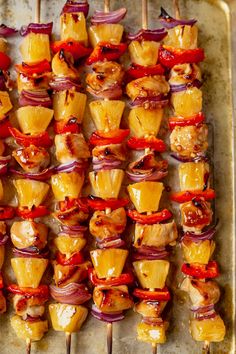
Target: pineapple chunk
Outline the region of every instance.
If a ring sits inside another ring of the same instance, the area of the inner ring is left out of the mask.
[[[188,88],[187,90],[176,93],[171,94],[171,103],[175,112],[175,115],[178,116],[187,117],[192,116],[202,111],[202,91],[195,87],[191,87],[193,88]]]
[[[226,329],[225,331],[225,326],[223,321],[219,315],[216,316],[216,317],[208,319],[201,320],[193,319],[190,322],[190,332],[194,340],[198,341],[219,342],[224,340]]]
[[[73,117],[77,118],[77,123],[82,123],[83,118],[86,105],[87,97],[85,94],[71,90],[67,90],[65,91],[60,91],[55,93],[53,97],[53,102],[54,116],[55,120],[59,121],[60,120],[64,120],[68,121],[69,119]]]
[[[166,334],[165,336],[166,326],[164,322],[162,325],[150,325],[142,322],[137,325],[137,339],[140,341],[150,343],[162,344],[166,342]]]
[[[14,180],[14,185],[17,191],[18,197],[19,207],[27,207],[30,209],[34,206],[38,207],[44,200],[49,190],[49,185],[46,183],[40,181],[25,179],[21,179],[17,180]]]
[[[89,177],[95,196],[105,199],[110,198],[118,198],[119,193],[124,175],[124,171],[119,169],[113,169],[109,170],[104,170],[96,172],[91,172],[89,173]]]
[[[143,261],[139,261],[133,262],[133,264],[135,272],[140,284],[143,288],[152,289],[158,288],[160,289],[164,288],[169,269],[170,264],[168,261],[164,260],[141,260]]]
[[[179,173],[180,187],[181,191],[189,191],[200,190],[204,190],[207,180],[207,178],[206,178],[209,174],[209,165],[206,163],[202,162],[192,163],[194,162],[190,162],[186,163],[181,163],[179,166]]]
[[[81,43],[86,46],[88,45],[88,36],[86,26],[86,20],[84,15],[81,11],[77,13],[65,13],[60,16],[60,28],[61,40],[64,41],[71,39],[72,39]]]
[[[49,310],[53,329],[56,331],[61,331],[69,333],[71,333],[79,331],[87,316],[88,312],[87,308],[82,306],[76,305],[71,305],[58,303],[54,303],[49,305]]]
[[[47,34],[43,34],[29,33],[28,35],[24,37],[21,46],[20,45],[20,50],[23,62],[31,63],[38,62],[45,60],[51,61],[50,46],[49,37]]]
[[[54,56],[52,60],[51,67],[52,65],[52,71],[55,76],[64,77],[68,77],[72,79],[78,79],[79,74],[78,73],[74,66],[74,60],[72,55],[68,52],[62,51],[62,50],[57,53]]]
[[[26,106],[20,108],[16,111],[16,115],[18,120],[19,125],[21,129],[24,134],[36,134],[44,132],[48,127],[52,119],[54,114],[53,110],[45,107],[37,106]]]
[[[123,270],[124,265],[128,255],[128,251],[127,250],[119,249],[108,249],[100,250],[102,249],[98,249],[96,250],[90,252],[90,253],[92,261],[93,264],[97,275],[100,279],[102,278],[119,277],[121,274]]]
[[[190,241],[183,241],[181,245],[182,247],[184,258],[186,262],[190,264],[194,263],[203,264],[208,264],[210,258],[215,248],[215,241],[206,240],[205,241],[197,242],[197,243]]]
[[[168,30],[168,34],[163,40],[165,45],[175,47],[173,48],[188,49],[193,49],[197,48],[198,30],[197,26],[196,25],[192,26],[184,25],[186,26],[178,25],[180,26],[176,26],[173,28]]]
[[[5,246],[4,245],[0,245],[0,270],[2,267],[4,262],[5,252]]]
[[[127,187],[130,198],[134,205],[136,209],[139,213],[148,212],[153,212],[157,211],[159,207],[159,203],[161,198],[162,192],[164,188],[163,183],[157,182],[145,181],[143,182],[131,184]]]
[[[53,192],[55,197],[58,201],[62,201],[67,197],[74,198],[78,198],[80,194],[84,181],[84,175],[83,173],[81,174],[77,172],[72,172],[68,173],[60,173],[56,174],[51,177],[51,183]]]
[[[13,107],[8,93],[7,91],[0,91],[0,118],[3,118],[5,114],[9,112],[12,108]]]
[[[37,223],[33,221],[29,220],[25,220],[23,221],[16,221],[12,224],[10,232],[11,236],[11,240],[14,246],[19,249],[23,249],[31,247],[37,247],[38,249],[42,249],[46,246],[47,242],[48,229],[46,225],[42,223]]]
[[[89,105],[90,110],[92,118],[97,130],[108,131],[118,129],[120,125],[121,120],[125,106],[125,104],[123,101],[115,100],[99,100],[95,101],[92,101]]]
[[[16,315],[11,318],[11,325],[15,332],[18,338],[26,340],[37,341],[41,340],[44,334],[44,333],[48,331],[48,321],[46,320],[39,320],[35,322],[26,321],[24,320],[19,316]]]
[[[128,117],[129,127],[132,135],[136,137],[143,137],[146,135],[152,135],[156,136],[158,134],[160,127],[163,115],[163,109],[159,108],[153,109],[146,109],[143,107],[136,107],[131,110]]]
[[[11,264],[19,286],[22,287],[26,287],[37,288],[39,285],[42,277],[46,269],[48,264],[48,260],[47,259],[39,258],[12,258],[11,260]]]
[[[2,200],[4,196],[4,191],[2,182],[0,179],[0,200]]]
[[[83,249],[86,244],[86,240],[85,238],[77,237],[71,237],[67,235],[61,235],[63,236],[58,236],[54,241],[55,244],[60,253],[65,254],[66,256],[66,258],[68,258],[74,253],[79,251]]]
[[[121,41],[124,29],[122,25],[118,24],[100,24],[98,25],[90,26],[88,31],[89,35],[89,40],[93,47],[94,47],[100,42],[109,42],[113,44],[119,44]]]
[[[128,47],[132,63],[137,64],[143,66],[151,66],[156,65],[156,64],[158,60],[158,55],[160,44],[156,42],[152,41],[140,41],[142,42],[136,41],[132,41]]]

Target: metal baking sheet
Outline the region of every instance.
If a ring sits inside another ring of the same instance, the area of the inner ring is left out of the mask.
[[[212,353],[219,354],[236,354],[235,339],[235,211],[234,152],[235,144],[233,138],[235,133],[233,99],[236,103],[236,78],[235,73],[236,63],[236,41],[231,40],[236,37],[236,26],[231,25],[236,22],[236,1],[204,0],[185,0],[179,2],[182,16],[188,18],[194,17],[198,19],[200,45],[206,50],[206,59],[202,66],[205,82],[203,87],[204,99],[204,108],[214,136],[212,143],[214,160],[214,183],[217,193],[216,206],[216,214],[220,219],[220,228],[216,235],[216,246],[215,257],[219,262],[221,267],[221,275],[218,280],[221,286],[222,293],[218,308],[225,322],[227,329],[226,337],[224,342],[212,345]],[[179,269],[180,249],[176,247],[172,259],[173,263],[169,280],[174,297],[169,307],[168,317],[170,325],[167,335],[167,343],[159,348],[159,353],[172,354],[178,354],[201,353],[201,344],[193,341],[189,333],[188,326],[189,315],[188,306],[188,301],[178,289],[181,276]],[[114,347],[113,352],[117,354],[149,354],[151,350],[150,345],[136,341],[136,324],[140,321],[141,317],[130,310],[123,321],[114,325]],[[80,332],[73,336],[72,353],[89,354],[106,354],[106,326],[90,316]],[[0,0],[0,21],[19,28],[23,24],[27,24],[33,20],[34,0]],[[9,320],[11,312],[10,304],[7,314],[0,317],[0,354],[21,354],[26,351],[24,342],[18,339],[11,328]],[[42,353],[65,354],[65,337],[63,333],[55,332],[51,329],[39,343],[34,343],[32,347],[32,353]],[[124,22],[127,31],[135,32],[140,26],[141,0],[111,0],[111,5],[114,9],[121,5],[128,8],[128,14]],[[65,0],[42,0],[42,21],[54,21],[54,33],[58,35],[59,31],[59,14]],[[152,28],[156,27],[160,5],[164,6],[168,11],[172,12],[172,0],[150,0],[149,13],[149,23]],[[19,40],[10,39],[10,54],[15,63],[20,61],[18,50]],[[90,0],[91,14],[96,9],[103,9],[103,0]],[[170,179],[166,182],[173,186],[175,167],[170,160]],[[3,270],[9,283],[12,277],[8,260]],[[85,118],[84,127],[88,135],[92,129],[88,113]],[[235,90],[231,90],[233,80]]]

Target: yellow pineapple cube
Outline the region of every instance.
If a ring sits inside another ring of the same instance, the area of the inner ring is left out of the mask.
[[[24,134],[37,134],[46,131],[52,119],[54,114],[53,110],[45,107],[39,106],[25,106],[20,108],[16,111],[16,115],[18,120],[19,125],[21,129]]]
[[[121,120],[125,106],[125,104],[123,101],[115,100],[99,100],[95,101],[92,101],[89,105],[90,110],[92,118],[97,130],[106,131],[114,130],[119,128]]]
[[[51,61],[50,46],[49,36],[47,34],[43,34],[29,33],[28,35],[24,37],[20,47],[20,50],[23,62],[31,63],[38,62],[45,60]]]
[[[48,264],[48,260],[47,259],[39,258],[23,258],[19,257],[21,258],[12,258],[11,260],[11,264],[19,286],[22,287],[26,287],[37,288],[39,285],[42,277],[46,269]]]
[[[148,212],[154,212],[158,210],[161,197],[163,189],[164,189],[163,184],[164,183],[158,182],[145,181],[143,182],[142,182],[131,184],[127,187],[130,198],[134,205],[136,209],[139,213]]]
[[[49,305],[49,311],[51,319],[53,329],[56,331],[61,331],[69,333],[71,333],[79,331],[86,318],[88,313],[88,309],[86,307],[77,305],[73,305],[57,303],[54,303]]]
[[[37,341],[41,340],[44,334],[44,333],[48,331],[48,321],[46,320],[39,320],[35,322],[26,321],[24,320],[19,316],[15,315],[10,320],[12,328],[13,328],[18,338],[26,340]]]
[[[173,28],[168,30],[168,34],[164,39],[163,41],[165,45],[175,47],[173,48],[188,49],[193,49],[197,48],[198,33],[198,29],[196,25],[191,26],[187,25],[186,26],[178,25],[180,26],[176,26]]]
[[[191,87],[193,88],[188,88],[187,90],[171,94],[171,103],[175,112],[175,115],[178,116],[187,117],[192,116],[202,111],[202,91],[195,87]]]
[[[104,170],[96,172],[91,172],[89,173],[89,177],[95,196],[105,199],[110,198],[118,198],[119,193],[124,175],[124,171],[119,169],[113,169],[109,170]]]
[[[156,64],[158,60],[158,56],[160,44],[156,42],[152,41],[140,41],[142,42],[136,41],[132,41],[128,47],[131,60],[131,62],[142,66],[151,66],[156,65]]]
[[[66,173],[67,172],[63,173],[59,173],[52,176],[51,179],[51,183],[53,192],[55,197],[58,201],[62,201],[67,197],[74,198],[78,198],[80,194],[84,181],[84,175],[83,173],[73,172]]]
[[[122,25],[118,24],[100,24],[98,25],[90,26],[88,32],[89,36],[89,40],[93,47],[94,47],[100,42],[110,42],[113,44],[119,44],[121,41],[124,29]]]
[[[88,45],[88,36],[86,26],[86,20],[84,14],[81,12],[77,13],[65,13],[60,16],[60,28],[61,40],[64,41],[71,39],[72,39],[81,43],[86,46]]]
[[[73,253],[74,253],[79,251],[83,249],[86,244],[86,240],[85,238],[77,237],[71,237],[67,235],[61,235],[63,236],[58,236],[54,241],[55,244],[60,253],[65,254],[68,259]]]
[[[34,206],[38,207],[44,200],[46,197],[50,188],[48,184],[40,181],[25,179],[20,179],[18,180],[14,180],[14,185],[17,191],[18,197],[19,206],[22,207],[27,207],[30,209]]]
[[[190,264],[194,263],[203,264],[208,264],[210,258],[215,248],[215,241],[206,240],[205,241],[197,242],[197,243],[190,241],[183,241],[181,245],[182,247],[184,258],[186,262]]]
[[[70,118],[74,117],[77,118],[78,123],[82,123],[83,118],[86,105],[87,97],[85,94],[71,90],[67,90],[65,91],[60,91],[55,93],[53,97],[53,99],[54,119],[58,121],[62,120],[66,120],[67,122]]]
[[[90,252],[90,253],[93,265],[95,269],[97,275],[99,279],[103,278],[118,277],[120,276],[122,272],[128,255],[128,251],[127,250],[119,249],[108,249],[100,250],[102,249],[99,249],[95,250]]]
[[[159,108],[153,109],[146,109],[143,107],[134,107],[130,112],[128,118],[129,126],[131,133],[132,136],[139,137],[143,137],[146,135],[152,135],[156,136],[158,134],[160,127],[163,115],[163,109]]]
[[[7,91],[0,91],[0,118],[3,118],[7,112],[8,113],[11,110],[13,106],[12,105],[9,95]]]
[[[207,163],[203,162],[189,162],[187,163],[183,163],[179,164],[179,175],[180,187],[181,191],[203,190],[205,187],[206,181],[209,174],[209,166]]]
[[[139,261],[133,262],[134,270],[141,286],[142,286],[142,288],[152,289],[156,289],[156,288],[160,289],[164,288],[166,280],[169,270],[170,264],[168,261],[164,260],[143,260]]]
[[[5,254],[5,246],[4,245],[0,245],[0,270],[2,267],[4,262]]]
[[[78,72],[74,66],[74,60],[72,55],[68,52],[62,51],[58,51],[54,56],[51,63],[52,71],[55,76],[62,77],[68,77],[72,79],[78,79],[79,75]]]
[[[226,331],[224,322],[223,321],[219,315],[215,316],[217,317],[202,320],[192,319],[190,322],[190,332],[194,340],[197,341],[219,342],[224,340],[225,335]]]
[[[152,325],[142,322],[137,325],[137,338],[139,341],[156,344],[162,344],[166,342],[166,334],[165,336],[166,327],[164,323],[160,325]]]

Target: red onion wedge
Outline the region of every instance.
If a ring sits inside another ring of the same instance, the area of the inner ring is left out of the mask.
[[[58,287],[54,285],[49,285],[51,297],[56,301],[62,303],[74,305],[78,305],[82,304],[86,302],[91,299],[91,295],[88,290],[88,288],[83,284],[71,283],[61,288]]]
[[[50,86],[53,90],[59,92],[57,91],[71,90],[80,91],[81,89],[81,84],[79,79],[74,79],[67,77],[55,77],[49,84]]]
[[[214,308],[214,304],[209,304],[211,305],[203,306],[192,306],[191,305],[190,310],[195,313],[197,312],[200,313],[205,313],[213,310]]]
[[[160,180],[164,178],[168,175],[168,171],[156,170],[144,173],[143,174],[133,173],[129,171],[126,171],[127,176],[128,174],[129,179],[135,182],[148,181],[156,181]]]
[[[23,249],[13,248],[13,253],[15,257],[30,258],[48,258],[49,251],[47,249],[41,250],[40,250],[35,247],[30,247]]]
[[[1,235],[0,240],[0,246],[2,246],[6,244],[9,238],[9,236],[7,235]]]
[[[170,29],[175,27],[179,25],[182,26],[189,25],[187,26],[192,26],[198,21],[194,19],[186,20],[182,20],[173,18],[166,12],[164,8],[161,7],[161,13],[159,17],[161,23],[165,28]]]
[[[54,171],[54,167],[51,167],[46,169],[41,172],[35,173],[27,173],[17,170],[14,168],[10,168],[10,172],[24,178],[27,178],[33,180],[44,181],[50,179]]]
[[[116,159],[104,159],[100,160],[98,159],[93,157],[92,161],[93,165],[93,169],[96,171],[103,170],[108,170],[116,168],[120,166],[122,162]]]
[[[131,41],[140,41],[144,40],[149,41],[153,41],[160,42],[167,34],[167,33],[166,29],[162,28],[160,29],[148,30],[142,29],[136,33],[134,34],[128,34],[128,36],[127,38]]]
[[[55,173],[66,172],[78,171],[79,173],[82,170],[86,169],[88,164],[86,163],[88,162],[84,161],[80,160],[82,161],[74,161],[68,164],[62,164],[58,166],[55,167],[54,170]]]
[[[118,235],[117,237],[113,237],[102,239],[104,240],[96,239],[97,243],[97,245],[100,249],[117,248],[123,247],[125,244],[124,240],[122,240]]]
[[[62,10],[61,15],[67,13],[83,13],[85,17],[87,17],[89,10],[89,5],[86,0],[82,1],[77,1],[67,0],[67,1]]]
[[[97,91],[93,90],[90,86],[87,87],[87,91],[93,96],[96,98],[107,99],[111,99],[109,100],[115,99],[119,99],[122,95],[123,94],[121,86],[117,84],[116,84],[105,90]]]
[[[169,99],[168,101],[168,96],[165,96],[161,94],[157,96],[149,96],[141,97],[137,97],[134,101],[130,102],[130,108],[142,106],[148,109],[148,108],[152,109],[160,107],[166,107],[164,106],[168,105]]]
[[[111,314],[107,314],[103,313],[94,305],[92,305],[92,309],[91,312],[92,316],[101,321],[103,321],[109,323],[116,322],[120,321],[124,319],[124,315],[123,312],[118,312]]]
[[[22,106],[29,106],[27,105],[34,106],[42,106],[48,108],[50,108],[52,105],[52,101],[47,91],[48,90],[33,90],[35,91],[29,90],[22,90],[22,91],[19,98],[19,105]]]
[[[169,253],[165,248],[166,247],[158,248],[146,246],[143,246],[139,248],[135,248],[135,252],[133,253],[132,258],[135,260],[141,260],[145,259],[150,260],[164,259],[168,257]]]
[[[14,35],[18,33],[18,30],[14,28],[9,27],[4,24],[1,24],[0,27],[0,36],[5,37],[9,37]]]
[[[44,34],[51,35],[53,26],[53,22],[51,22],[46,24],[38,23],[31,23],[27,26],[22,26],[20,30],[20,34],[21,36],[25,36],[29,34],[30,33],[40,34]]]
[[[163,320],[161,319],[163,318],[151,317],[143,317],[142,322],[148,324],[148,325],[159,326],[163,326],[164,324]]]
[[[106,13],[102,11],[95,11],[94,15],[91,18],[91,23],[92,25],[105,24],[115,24],[120,22],[125,16],[127,12],[126,8],[120,8],[120,9]]]
[[[0,175],[5,175],[8,171],[8,163],[5,163],[1,164],[0,162]]]
[[[82,225],[70,226],[65,225],[61,225],[61,230],[59,234],[60,236],[64,235],[68,235],[73,238],[73,237],[78,238],[82,238],[84,237],[84,233],[87,231],[87,227]]]
[[[197,242],[207,240],[211,240],[215,234],[217,230],[217,224],[211,227],[207,230],[199,234],[196,234],[192,232],[188,232],[190,231],[184,233],[182,240],[185,239],[185,238],[197,243]]]
[[[185,91],[190,88],[194,87],[199,88],[202,86],[202,82],[196,79],[192,82],[190,82],[186,84],[174,85],[170,85],[170,92],[172,93],[176,93],[180,92]]]
[[[35,317],[28,315],[26,315],[24,319],[24,316],[22,316],[23,320],[31,323],[35,323],[43,320],[41,316],[35,316]]]
[[[180,154],[176,153],[171,153],[170,156],[174,158],[176,160],[180,162],[194,162],[203,161],[207,162],[208,160],[207,156],[204,153],[196,155],[195,157],[191,157],[181,156]]]

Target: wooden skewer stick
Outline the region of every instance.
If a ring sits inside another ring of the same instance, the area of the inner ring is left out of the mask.
[[[113,331],[112,323],[107,323],[107,354],[112,354],[112,341],[113,343],[112,339],[113,335],[112,337],[112,329]]]
[[[104,12],[107,13],[110,11],[110,0],[104,0]]]
[[[66,333],[66,354],[70,354],[71,352],[71,333],[67,332]]]
[[[31,340],[28,338],[27,337],[26,344],[26,354],[30,354],[31,352]]]
[[[210,342],[209,341],[205,341],[204,344],[203,351],[202,349],[202,354],[210,354]]]
[[[175,17],[176,19],[180,19],[180,15],[179,2],[178,0],[173,0],[173,6],[175,10]]]
[[[142,28],[146,30],[148,29],[148,0],[142,0]]]
[[[152,343],[152,354],[158,354],[157,350],[158,350],[157,344],[156,343]]]
[[[40,23],[40,19],[41,7],[41,0],[35,0],[35,23]]]

